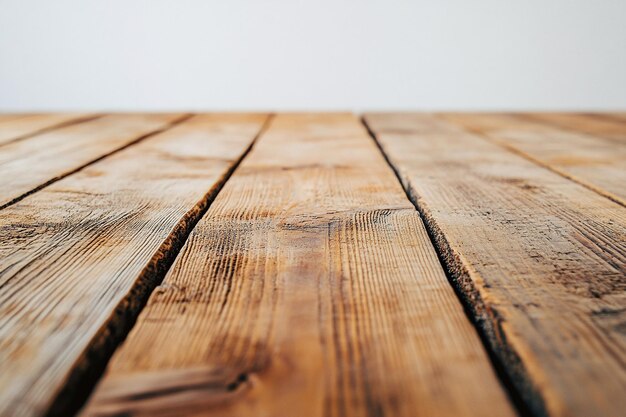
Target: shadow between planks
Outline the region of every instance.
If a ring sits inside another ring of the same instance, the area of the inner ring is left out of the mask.
[[[110,362],[107,371],[81,415],[108,416],[127,414],[138,416],[212,415],[227,416],[354,416],[377,415],[416,416],[511,416],[516,414],[499,383],[476,332],[451,288],[418,214],[359,120],[350,114],[278,115],[231,177],[192,233],[161,285],[157,288],[127,339]]]
[[[110,152],[67,176],[62,177],[0,212],[0,252],[4,267],[0,272],[1,304],[0,349],[3,371],[0,375],[1,396],[0,415],[68,415],[75,412],[106,364],[108,357],[127,333],[150,293],[165,273],[186,237],[268,120],[268,115],[197,115],[178,124],[159,129],[154,136],[142,135],[123,147],[121,152]],[[56,298],[70,300],[64,303],[49,303]],[[87,155],[93,156],[93,149],[87,148]],[[37,291],[29,291],[24,282]],[[127,134],[123,128],[117,135]]]
[[[622,316],[626,308],[626,213],[621,203],[608,195],[607,188],[623,194],[625,185],[607,183],[590,165],[570,176],[576,165],[558,167],[562,158],[549,159],[551,153],[589,157],[583,151],[594,139],[606,159],[604,138],[552,131],[548,134],[545,127],[504,114],[372,114],[364,117],[382,149],[425,221],[455,286],[486,338],[488,345],[533,414],[557,416],[620,416],[625,406],[626,371],[624,367],[626,351]],[[626,161],[608,159],[607,166],[624,176]],[[621,140],[612,141],[615,155],[625,152]],[[606,167],[601,164],[596,167],[601,172]]]
[[[513,396],[518,394],[523,398],[525,406],[522,406],[522,412],[527,407],[536,415],[560,416],[563,415],[585,415],[590,412],[601,412],[608,416],[617,415],[622,408],[619,400],[616,403],[614,395],[619,394],[620,379],[624,375],[618,371],[617,376],[607,382],[607,392],[604,395],[592,389],[589,392],[593,392],[593,398],[586,401],[572,398],[563,393],[568,389],[568,381],[559,380],[558,372],[566,372],[564,376],[568,378],[566,368],[551,367],[547,366],[547,370],[539,369],[537,366],[550,365],[548,362],[554,358],[541,356],[542,348],[533,348],[533,338],[536,337],[532,332],[528,333],[528,329],[522,325],[518,318],[517,325],[515,320],[510,321],[511,324],[506,323],[508,320],[508,307],[498,304],[493,304],[494,296],[497,290],[492,294],[489,289],[491,276],[480,264],[485,261],[485,257],[465,260],[464,253],[469,249],[460,249],[454,244],[454,238],[463,238],[454,231],[446,230],[446,221],[438,218],[437,209],[434,212],[428,198],[432,198],[432,196],[428,197],[430,192],[427,188],[421,188],[411,179],[411,168],[407,168],[406,162],[396,160],[397,155],[393,153],[393,147],[389,148],[389,135],[399,135],[401,136],[421,135],[425,137],[433,134],[446,137],[458,136],[459,139],[472,142],[475,139],[469,140],[464,135],[450,125],[442,124],[442,120],[451,120],[465,126],[466,123],[476,124],[478,119],[461,119],[458,115],[442,115],[437,118],[396,119],[391,125],[384,125],[394,118],[389,115],[386,123],[383,116],[365,116],[372,132],[382,149],[389,163],[396,172],[405,190],[426,221],[427,227],[455,288],[469,310],[472,319],[482,334],[486,337],[488,350],[495,356],[496,360],[502,367],[506,375],[506,379],[513,381],[513,385],[505,387],[514,390]],[[262,401],[262,397],[254,398],[254,402],[240,393],[247,390],[249,391],[251,385],[257,384],[255,373],[259,370],[254,369],[251,371],[245,366],[241,367],[241,362],[251,361],[253,365],[257,359],[246,358],[245,355],[226,357],[226,361],[234,361],[231,367],[227,369],[208,369],[202,366],[195,368],[188,366],[197,364],[193,360],[187,364],[186,360],[172,362],[179,365],[184,364],[186,367],[179,373],[169,372],[166,365],[164,370],[163,365],[168,363],[159,358],[158,350],[146,353],[151,348],[141,341],[141,334],[153,334],[150,337],[158,337],[158,331],[156,333],[151,333],[154,326],[150,324],[150,314],[154,314],[155,309],[158,312],[158,304],[151,307],[151,304],[144,310],[139,317],[148,316],[143,320],[140,317],[139,326],[132,331],[130,340],[122,346],[121,350],[115,355],[111,366],[112,371],[105,375],[99,389],[86,408],[83,410],[83,415],[119,415],[119,413],[128,412],[128,408],[138,415],[155,415],[161,412],[165,415],[176,415],[174,412],[167,413],[167,398],[165,403],[158,403],[151,404],[150,401],[144,403],[125,400],[125,398],[140,397],[146,395],[146,391],[142,391],[143,387],[152,391],[147,392],[169,390],[177,391],[181,383],[184,385],[185,381],[192,381],[191,384],[197,384],[201,386],[209,384],[209,393],[215,398],[214,392],[216,386],[219,392],[219,399],[209,401],[208,405],[216,410],[215,413],[199,413],[191,408],[190,415],[221,415],[222,412],[230,412],[232,414],[236,409],[237,415],[254,415],[254,408],[249,408],[258,403],[263,404],[266,410],[272,411],[268,415],[281,415],[276,413],[286,411],[295,412],[295,410],[302,411],[297,408],[304,398],[288,391],[283,398],[284,408],[271,408],[279,406]],[[242,190],[247,190],[242,180],[233,181],[237,178],[237,174],[232,177],[233,172],[237,173],[241,167],[237,168],[242,160],[244,161],[244,172],[240,175],[250,175],[247,170],[252,168],[246,168],[248,158],[244,159],[253,142],[248,142],[248,148],[244,144],[240,155],[217,182],[216,185],[202,199],[194,208],[179,218],[179,220],[170,224],[175,227],[168,237],[163,236],[164,239],[154,256],[146,258],[147,266],[142,271],[136,270],[142,278],[129,287],[129,290],[122,301],[118,303],[114,315],[116,319],[111,321],[118,324],[111,328],[105,325],[98,331],[98,336],[90,342],[90,347],[76,363],[71,374],[68,377],[60,391],[55,396],[56,399],[50,405],[45,405],[45,400],[42,406],[31,410],[22,409],[23,413],[17,413],[16,415],[39,415],[47,409],[49,415],[66,415],[77,410],[80,405],[77,401],[66,401],[71,396],[84,399],[93,383],[99,377],[111,353],[123,339],[130,329],[153,288],[155,288],[164,277],[168,276],[174,283],[177,277],[185,277],[184,267],[179,264],[182,262],[181,258],[190,256],[189,249],[179,254],[179,252],[184,246],[189,246],[193,241],[204,242],[209,248],[207,253],[219,259],[220,256],[226,256],[225,261],[232,261],[233,254],[222,254],[210,251],[211,244],[217,237],[207,232],[207,226],[202,226],[203,222],[214,228],[220,228],[219,221],[232,221],[228,214],[228,210],[223,213],[215,209],[216,216],[212,221],[211,211],[205,216],[210,204],[225,183],[229,189],[231,186],[236,187],[239,184]],[[422,414],[413,414],[413,415],[511,415],[515,414],[505,396],[506,392],[490,396],[488,401],[486,396],[484,404],[490,404],[491,407],[480,408],[480,399],[477,407],[475,402],[472,405],[477,408],[469,410],[454,404],[454,398],[449,399],[452,404],[444,413],[432,414],[440,411],[431,404],[431,408],[427,404],[425,407],[423,401],[428,398],[423,391],[403,391],[402,384],[397,386],[398,392],[404,392],[405,396],[418,394],[417,398],[422,398],[422,404],[414,404],[412,409],[400,408],[391,401],[391,397],[368,404],[365,397],[359,397],[359,392],[373,394],[371,391],[359,391],[358,388],[341,401],[344,401],[343,407],[347,407],[346,398],[351,398],[356,401],[357,406],[352,409],[352,414],[347,413],[350,408],[341,408],[341,402],[335,398],[335,404],[325,405],[320,408],[312,407],[310,415],[350,415],[371,414],[371,413],[401,415],[411,415],[409,411],[414,412],[418,409],[422,411]],[[279,154],[284,147],[290,147],[285,137],[299,135],[294,128],[297,125],[311,126],[311,138],[303,141],[305,145],[321,140],[325,143],[324,138],[336,137],[338,135],[341,139],[345,135],[365,138],[364,132],[357,133],[355,119],[352,116],[327,116],[327,120],[333,119],[332,123],[327,124],[322,116],[282,116],[279,120],[277,130],[279,131],[269,136],[267,140],[283,146],[274,148],[274,153]],[[535,183],[539,182],[543,187],[555,187],[554,183],[557,183],[556,187],[563,187],[568,189],[567,180],[573,180],[582,184],[593,191],[595,186],[598,194],[602,195],[605,189],[611,189],[605,192],[605,196],[611,198],[623,191],[619,188],[619,182],[603,183],[604,177],[595,171],[587,169],[582,171],[576,171],[576,175],[568,177],[567,167],[551,166],[551,161],[533,161],[532,158],[526,158],[542,166],[548,165],[547,168],[555,172],[552,175],[564,177],[559,181],[548,175],[548,179],[543,178],[545,176],[534,172],[543,168],[529,168],[524,166],[524,169],[531,173],[530,178],[524,185],[528,184],[528,187],[536,186]],[[286,178],[294,177],[286,183],[279,183],[284,188],[289,189],[291,181],[298,181],[306,184],[311,181],[308,177],[318,175],[318,172],[325,167],[315,166],[320,163],[316,161],[323,157],[307,159],[299,162],[304,168],[298,166],[297,162],[292,165],[287,164],[289,173]],[[541,149],[523,148],[528,145],[522,142],[517,143],[503,143],[509,139],[509,133],[502,133],[502,131],[479,132],[488,136],[491,135],[495,144],[504,148],[501,151],[495,152],[496,155],[507,155],[511,153],[509,151],[515,152],[521,146],[521,152],[541,152]],[[491,389],[498,392],[500,388],[492,371],[489,371],[488,359],[484,357],[484,353],[478,353],[482,348],[472,351],[480,357],[483,355],[479,362],[484,364],[478,367],[484,376],[482,382],[491,387]],[[285,162],[277,161],[276,155],[271,155],[271,148],[269,147],[260,154],[265,155],[265,160],[261,157],[256,159],[256,164],[262,167],[260,179],[264,178],[261,174],[265,175],[266,170],[270,169],[273,164],[282,169],[285,167]],[[616,311],[617,308],[624,301],[619,297],[607,303],[597,302],[592,309],[600,314],[614,314],[610,312]],[[617,213],[615,216],[618,220],[618,226],[621,227],[623,216],[618,209],[606,207],[593,198],[578,190],[574,190],[574,195],[583,196],[583,201],[591,200],[608,213]],[[597,135],[607,137],[610,134],[610,139],[617,143],[620,142],[616,138],[621,139],[621,130],[611,130],[607,124],[610,124],[610,120],[600,126],[603,130]],[[578,139],[581,143],[592,143],[595,126],[599,123],[591,124],[586,123],[583,133],[588,136]],[[570,376],[587,378],[589,382],[595,383],[602,374],[599,375],[584,374],[584,371],[573,370]],[[227,403],[232,400],[228,398],[235,396],[235,398],[243,397],[248,399],[236,408],[230,408],[219,404],[225,401]],[[166,277],[165,286],[157,287],[157,291],[153,293],[152,298],[158,300],[171,290]],[[51,189],[43,188],[31,197],[38,196],[39,193],[44,194],[59,190],[65,192],[65,187],[60,187],[62,178],[53,184]],[[390,352],[402,358],[406,358],[402,351],[372,350],[374,356],[384,359]],[[255,139],[268,125],[262,126],[258,120],[255,132],[248,130],[246,133],[250,141],[259,140]],[[403,362],[400,360],[396,365],[404,364],[400,367],[398,372],[406,372],[423,380],[424,374],[411,374],[410,362]],[[611,256],[613,256],[613,270],[621,271],[623,273],[623,264],[615,264],[623,254],[619,251],[619,246]],[[576,302],[576,299],[570,299],[557,291],[560,307],[567,309],[570,304]],[[336,153],[341,161],[351,160],[349,153],[343,154],[343,150],[330,146],[327,148],[329,152]],[[536,298],[533,300],[531,296],[530,299],[525,301],[527,305],[525,308],[543,306],[544,298]],[[306,385],[300,387],[309,395],[316,393],[327,398],[329,394]],[[489,120],[489,126],[496,124],[506,124],[510,114],[500,119],[500,116],[488,116],[494,118]],[[295,147],[293,156],[305,150],[311,153],[309,156],[315,155],[315,146]],[[213,337],[224,337],[227,341],[234,336],[222,329],[214,330]],[[290,218],[292,222],[295,219],[302,223],[303,216],[312,216],[305,211],[300,213],[296,209],[292,215],[296,217]],[[137,392],[125,392],[124,381],[130,381],[139,388]],[[319,375],[314,370],[306,367],[296,367],[295,370],[306,375]],[[275,237],[282,245],[297,245],[299,241],[291,241],[283,236]],[[317,213],[313,218],[305,218],[306,227],[312,228],[313,231],[318,227],[315,223],[315,217],[321,213]],[[331,218],[322,218],[322,224],[340,221],[341,224],[341,215],[338,220],[331,215]],[[370,123],[370,119],[379,117],[379,123],[382,123],[383,128],[379,133],[376,123]],[[553,125],[558,125],[567,119],[563,115],[554,118]],[[476,339],[468,344],[474,349],[481,344],[475,336],[465,336]],[[309,355],[313,358],[321,353],[315,353],[315,349],[304,350],[302,353]],[[519,157],[510,155],[503,159],[510,159],[513,165],[518,164]],[[529,128],[527,125],[517,126],[518,131],[524,131],[528,129],[537,131],[538,127]],[[386,178],[391,171],[385,165],[386,175],[384,170],[381,169],[379,176]],[[582,350],[583,359],[588,358],[595,350]],[[479,279],[477,273],[471,269],[477,264],[481,269],[482,276]],[[70,183],[75,175],[85,176],[81,172],[72,173],[66,178]],[[99,163],[107,164],[107,158],[93,161],[95,169]],[[419,235],[421,226],[409,226],[408,228]],[[286,350],[288,351],[288,358],[290,349],[294,354],[302,352],[298,349],[288,348],[291,346],[288,342]],[[621,168],[612,162],[609,168],[619,173]],[[219,363],[225,359],[223,356],[213,356],[214,363]],[[608,278],[612,273],[610,268],[600,269]],[[353,200],[352,204],[358,203],[360,206],[367,206],[367,201]],[[557,364],[565,366],[574,359],[567,358]],[[311,187],[328,186],[323,181],[319,183],[311,183]],[[525,137],[522,133],[511,136],[515,141]],[[479,281],[479,286],[485,285],[486,290],[476,290],[476,280]],[[333,164],[333,169],[343,169],[340,161]],[[224,299],[221,308],[234,308],[234,307],[228,307],[228,300]],[[200,229],[197,232],[192,231],[199,220],[200,221]],[[433,251],[430,256],[435,255],[435,258],[430,260],[439,266],[435,252]],[[380,370],[375,366],[370,369],[375,376]],[[404,149],[406,155],[415,155],[411,149]],[[434,174],[426,172],[419,174],[428,177],[430,175],[438,175],[436,170]],[[523,337],[529,338],[525,341],[530,343],[530,346],[519,347],[524,344]],[[173,380],[172,385],[163,384],[161,380]],[[311,305],[316,305],[311,301],[307,301],[306,297],[300,300],[304,304],[312,302]],[[561,348],[557,342],[554,348],[557,350],[557,353],[563,354],[564,352],[558,352]],[[541,119],[544,123],[548,119],[535,115],[532,118]],[[617,244],[620,244],[623,234],[612,238],[617,238]],[[454,386],[451,391],[462,397],[460,387],[458,391],[454,391]],[[355,253],[367,257],[367,253],[358,250]],[[288,378],[288,375],[279,374],[272,377]],[[395,221],[391,220],[391,223],[382,223],[392,228]],[[144,361],[144,364],[135,369],[133,363],[142,363]],[[391,279],[392,283],[398,277],[386,276],[386,279]],[[306,339],[310,336],[303,330],[301,334]],[[600,367],[601,370],[602,364],[583,364],[586,365]],[[232,215],[234,216],[246,216],[236,211]],[[600,332],[606,331],[606,326],[599,326]],[[505,326],[511,326],[509,330],[502,328],[502,323],[506,323]],[[180,338],[175,340],[184,340],[184,333],[177,336]],[[225,197],[221,193],[220,196],[232,199],[232,192]],[[271,233],[271,229],[261,229],[264,233]],[[447,337],[453,340],[456,336],[450,333]],[[586,383],[583,381],[581,391],[584,392]],[[141,356],[146,354],[150,359],[141,359]],[[426,242],[431,243],[431,240],[424,234]],[[160,372],[151,375],[147,370]],[[475,131],[477,129],[474,124],[469,129]],[[207,403],[200,403],[199,407],[206,407]],[[352,336],[358,339],[359,333],[352,334]],[[293,381],[296,388],[301,382]],[[293,252],[290,256],[303,256]],[[331,306],[334,302],[332,297],[329,298]],[[288,199],[281,204],[289,205]],[[254,211],[251,215],[257,216],[259,213]],[[250,162],[253,168],[255,167],[255,161]],[[385,182],[385,187],[394,187]],[[587,261],[591,260],[596,263],[593,257],[587,259]],[[292,291],[302,289],[296,286]],[[465,384],[466,387],[471,386],[469,381]],[[389,264],[379,263],[378,267]],[[31,210],[37,207],[35,205],[29,207]],[[147,286],[139,282],[149,282]],[[203,327],[190,329],[197,331]],[[203,354],[211,357],[205,350]],[[263,309],[256,312],[260,314],[264,311]],[[393,239],[387,235],[384,239]],[[332,285],[328,290],[332,294]],[[580,314],[574,308],[573,313]],[[350,389],[355,389],[348,387],[346,392],[350,392]],[[382,140],[379,135],[386,135]],[[349,372],[346,376],[354,377]],[[425,151],[424,148],[420,148],[421,153]],[[122,326],[119,325],[120,320],[124,323]],[[576,329],[572,327],[570,330],[576,332]],[[480,127],[482,129],[484,125],[482,121]],[[592,242],[594,238],[586,238]],[[319,255],[323,259],[323,251]],[[258,343],[266,343],[261,339]],[[380,160],[374,165],[379,166]],[[402,284],[399,280],[395,285]],[[122,381],[121,392],[119,383]],[[455,138],[445,140],[455,141]],[[378,154],[378,149],[372,149]],[[606,183],[608,188],[602,188]],[[409,208],[414,211],[414,208],[410,205]],[[581,211],[573,213],[580,215]],[[458,308],[454,314],[459,314]],[[384,381],[384,376],[378,376]],[[584,297],[579,300],[587,301]],[[392,181],[396,181],[392,174]],[[543,182],[551,183],[547,186]],[[410,379],[403,383],[410,383]],[[248,270],[248,273],[257,269]],[[254,193],[254,191],[241,191]],[[338,192],[343,199],[341,191]],[[406,200],[403,193],[401,197]],[[366,407],[361,410],[359,406]],[[366,175],[364,170],[361,175]],[[445,279],[445,274],[440,276]],[[271,389],[268,391],[270,393],[274,392]],[[612,399],[614,404],[609,404]],[[146,141],[146,147],[150,141]],[[519,177],[513,179],[519,181]],[[82,187],[78,187],[82,193]],[[186,161],[188,164],[192,159]],[[315,269],[314,265],[309,267]],[[587,271],[593,271],[593,269],[588,269]],[[377,312],[382,314],[383,310]],[[302,171],[302,178],[299,171]],[[352,185],[357,186],[358,182]],[[562,193],[562,190],[555,194]],[[577,262],[570,259],[570,262]],[[221,266],[228,266],[228,263]],[[140,336],[133,336],[136,333]],[[363,349],[357,346],[356,349]],[[393,387],[394,383],[389,382]],[[338,125],[340,130],[336,130]],[[336,185],[341,189],[341,185]],[[498,200],[495,201],[497,207]],[[380,232],[370,232],[370,233],[380,233]],[[280,391],[276,391],[277,396]],[[477,147],[484,150],[481,146]],[[549,136],[549,133],[543,133]],[[395,206],[391,207],[393,211]],[[340,268],[338,271],[344,271]],[[381,334],[380,337],[386,337]],[[345,120],[352,119],[348,122]],[[564,134],[559,135],[566,137]],[[291,169],[295,174],[291,173]],[[174,268],[170,268],[174,264]],[[205,317],[213,317],[210,315]],[[584,333],[580,333],[584,337]],[[518,339],[521,335],[522,339]],[[356,198],[352,195],[351,198]],[[236,313],[238,310],[233,310]],[[203,317],[202,315],[196,317]],[[360,382],[366,384],[367,382]],[[124,152],[120,156],[124,155]],[[203,192],[206,193],[206,189]]]

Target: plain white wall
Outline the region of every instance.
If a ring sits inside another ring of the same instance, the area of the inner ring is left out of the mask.
[[[98,0],[0,0],[0,111],[95,109],[121,110],[162,109],[212,110],[399,109],[626,109],[626,0],[435,0],[427,1],[359,0]]]

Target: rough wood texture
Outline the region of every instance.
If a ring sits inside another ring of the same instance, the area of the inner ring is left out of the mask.
[[[603,117],[603,115],[562,113],[526,113],[522,116],[532,119],[540,121],[569,130],[581,132],[617,141],[623,145],[626,145],[626,120],[613,120],[609,117]]]
[[[7,144],[0,148],[0,181],[0,209],[22,198],[35,190],[71,173],[84,166],[134,142],[146,135],[155,133],[168,128],[174,122],[181,119],[182,115],[162,114],[158,115],[136,114],[132,115],[110,115],[88,122],[70,126],[39,135],[30,139]]]
[[[622,141],[599,136],[590,135],[548,126],[539,122],[534,122],[527,117],[491,114],[443,114],[444,118],[488,138],[521,154],[526,157],[619,203],[626,207],[626,140]]]
[[[434,117],[414,114],[368,115],[366,120],[422,213],[458,286],[465,295],[496,353],[506,366],[521,393],[537,415],[566,416],[624,416],[626,402],[626,209],[606,198],[535,164],[489,141],[471,134]]]
[[[7,143],[15,141],[62,126],[87,120],[97,116],[85,114],[41,114],[11,115],[0,115],[0,146]]]
[[[31,416],[43,414],[53,404],[54,413],[68,415],[62,410],[86,388],[79,377],[98,369],[99,363],[119,340],[132,315],[137,312],[151,287],[168,266],[184,239],[236,162],[249,146],[265,120],[264,116],[224,116],[196,116],[182,124],[109,157],[57,182],[0,212],[0,383],[0,416]],[[172,118],[131,116],[97,124],[106,131],[102,138],[123,133],[129,137],[158,127]],[[97,131],[80,129],[92,142]],[[72,127],[73,139],[80,140],[78,133]],[[69,391],[59,396],[65,386]]]
[[[162,285],[155,291],[126,342],[116,354],[105,377],[82,415],[89,416],[300,416],[510,416],[514,414],[494,374],[479,339],[448,282],[418,214],[371,139],[353,115],[279,115],[223,189],[203,219],[197,225]]]

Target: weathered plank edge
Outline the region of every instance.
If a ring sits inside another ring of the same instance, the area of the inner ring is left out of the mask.
[[[16,197],[4,204],[0,205],[0,210],[10,206],[22,200],[32,194],[66,177],[76,173],[91,165],[117,153],[144,140],[166,131],[177,125],[182,123],[192,117],[194,114],[184,114],[170,122],[156,129],[144,134],[125,144],[83,164],[65,172],[61,175],[53,177],[32,189]]]
[[[207,211],[215,198],[243,160],[249,153],[258,139],[267,130],[274,116],[270,113],[250,144],[234,163],[230,166],[224,175],[179,221],[140,273],[130,291],[122,298],[109,318],[105,320],[98,334],[85,349],[74,365],[63,386],[56,395],[46,414],[47,417],[61,417],[76,414],[86,401],[104,372],[109,361],[117,348],[125,339],[132,328],[154,289],[161,283],[195,226]],[[171,124],[178,124],[192,116],[188,115]],[[155,132],[143,137],[151,136],[160,132]]]
[[[432,215],[427,204],[410,184],[410,178],[404,175],[392,162],[364,115],[361,119],[370,136],[375,143],[402,186],[408,198],[422,217],[427,233],[433,245],[447,277],[464,308],[471,323],[475,326],[498,378],[520,416],[549,417],[545,402],[539,391],[534,385],[517,353],[506,342],[506,335],[501,328],[501,319],[497,310],[488,307],[474,284],[475,280],[482,281],[477,271],[471,270],[461,255],[453,250],[447,238]]]
[[[485,140],[503,148],[539,166],[557,174],[586,188],[626,208],[626,200],[602,188],[579,177],[543,161],[535,157],[519,148],[504,141],[496,138],[483,132],[479,129],[473,129],[450,120],[439,114],[434,114],[435,117],[445,122],[453,125],[465,131],[478,136]],[[560,129],[557,126],[550,125],[551,128]],[[537,122],[533,118],[532,122]]]
[[[19,136],[17,136],[2,143],[0,143],[0,146],[4,146],[10,144],[26,139],[30,138],[49,132],[66,127],[87,122],[95,120],[104,116],[104,114],[92,114],[90,115],[80,116],[72,119],[50,125]]]

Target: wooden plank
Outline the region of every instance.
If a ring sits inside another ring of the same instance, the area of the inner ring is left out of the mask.
[[[84,166],[134,142],[146,135],[158,132],[169,127],[184,116],[177,114],[129,114],[127,115],[110,115],[85,123],[77,124],[36,136],[30,139],[7,144],[0,149],[0,178],[4,178],[0,185],[0,209],[49,183],[74,172]]]
[[[97,117],[96,116],[82,113],[58,113],[54,114],[27,114],[21,115],[17,114],[7,115],[3,115],[0,119],[0,145],[14,141],[53,129],[59,127]]]
[[[20,118],[25,117],[29,114],[19,113],[1,113],[0,116],[0,123],[3,123],[10,120],[14,120]]]
[[[520,117],[492,114],[442,114],[444,118],[488,138],[521,154],[529,159],[585,186],[621,204],[626,206],[626,141],[618,141],[564,130]]]
[[[458,287],[465,295],[499,359],[503,362],[520,392],[537,415],[564,416],[622,416],[626,407],[626,326],[626,209],[580,185],[559,176],[497,145],[432,116],[413,114],[367,115],[366,120],[422,214]]]
[[[594,117],[599,117],[608,119],[620,122],[626,122],[626,112],[605,112],[601,113],[591,113],[589,114],[596,116]]]
[[[514,414],[493,372],[480,341],[447,280],[419,216],[373,142],[354,116],[343,114],[318,115],[279,115],[227,184],[194,230],[162,285],[156,289],[125,344],[119,350],[83,415],[184,416],[361,416],[370,415],[421,416],[510,416]]]
[[[574,113],[526,113],[522,115],[528,118],[546,123],[566,129],[614,140],[626,146],[626,124],[624,121],[612,120],[601,115]]]
[[[261,127],[265,115],[208,115],[194,117],[180,125],[98,162],[73,175],[63,179],[0,212],[0,370],[0,416],[40,416],[52,406],[53,414],[66,416],[72,400],[77,399],[102,368],[104,360],[121,338],[149,292],[159,281],[189,232]],[[125,132],[129,124],[119,119]]]

